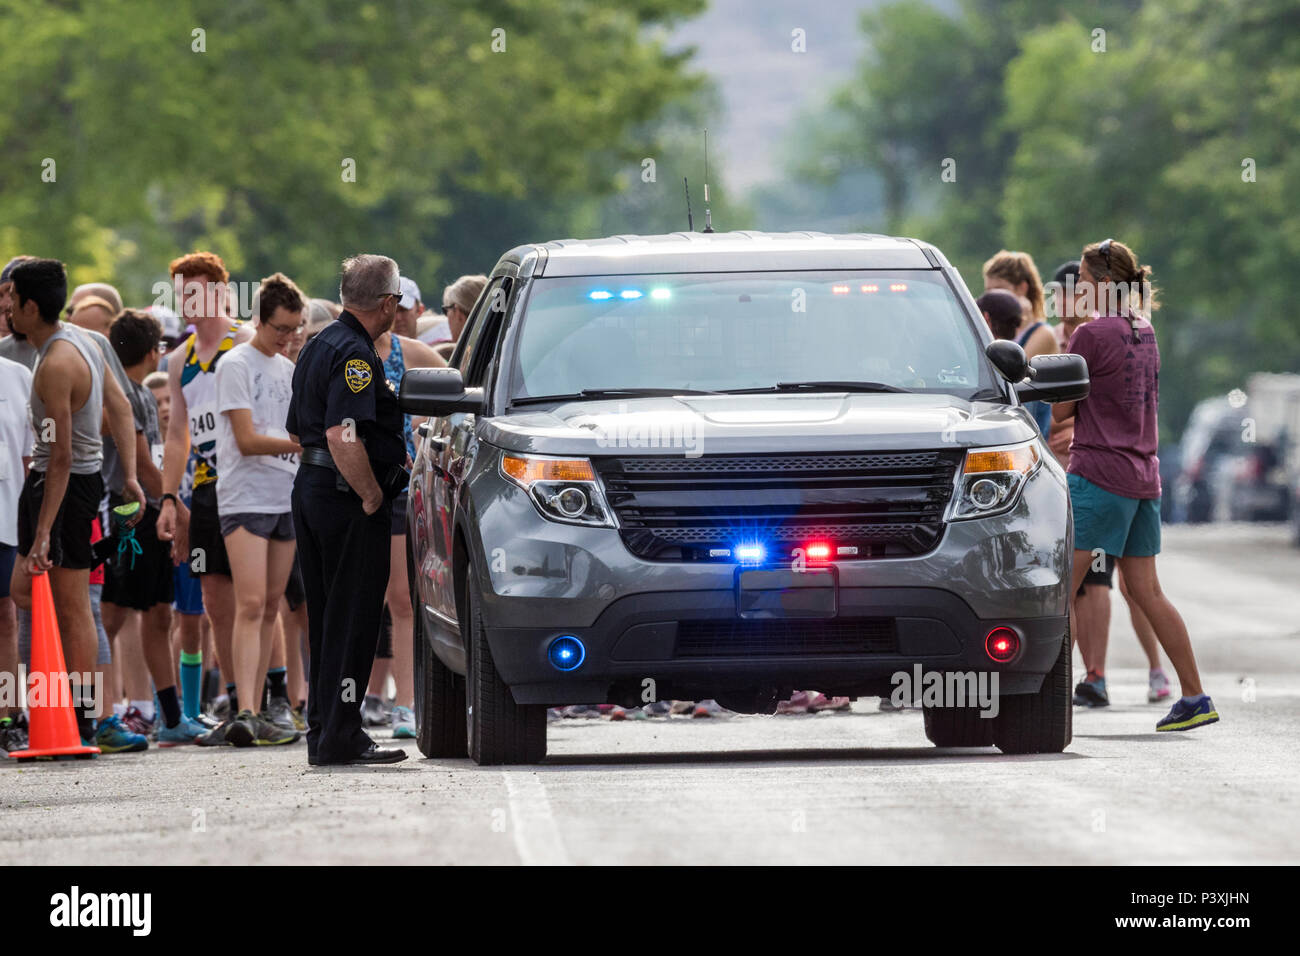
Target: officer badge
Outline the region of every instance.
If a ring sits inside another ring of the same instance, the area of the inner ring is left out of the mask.
[[[346,384],[353,393],[359,393],[369,385],[373,374],[368,363],[360,359],[350,359],[345,364],[344,372]]]

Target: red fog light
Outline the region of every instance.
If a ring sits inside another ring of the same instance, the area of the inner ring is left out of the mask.
[[[1019,638],[1015,631],[1007,627],[997,627],[990,631],[986,638],[986,650],[990,658],[997,662],[1002,663],[1008,662],[1017,654],[1019,647]]]
[[[828,543],[822,542],[813,542],[806,545],[805,550],[805,555],[809,560],[818,562],[827,560],[830,556],[830,547]]]

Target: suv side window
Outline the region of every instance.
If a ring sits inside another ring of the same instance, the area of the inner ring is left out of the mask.
[[[500,295],[499,291],[505,281],[505,277],[497,277],[486,286],[473,313],[467,321],[467,325],[463,333],[465,341],[456,364],[467,386],[477,385],[481,383],[472,380],[471,374],[479,341],[485,329],[491,324],[488,320],[491,316],[491,304],[499,301]]]
[[[471,338],[467,343],[458,366],[467,387],[482,386],[485,382],[493,348],[501,326],[500,318],[505,314],[507,301],[511,292],[512,280],[507,275],[495,279],[486,287],[478,307]]]

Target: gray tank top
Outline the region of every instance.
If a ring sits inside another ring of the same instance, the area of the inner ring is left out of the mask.
[[[48,339],[38,353],[36,369],[38,375],[40,363],[54,342],[65,341],[74,346],[88,365],[91,375],[91,388],[84,404],[71,415],[71,473],[81,475],[97,474],[101,471],[103,458],[102,430],[104,358],[98,348],[76,328],[65,325]],[[33,388],[29,401],[30,419],[35,436],[32,469],[45,473],[50,457],[50,444],[44,437],[49,433],[44,423],[47,417],[45,406]]]

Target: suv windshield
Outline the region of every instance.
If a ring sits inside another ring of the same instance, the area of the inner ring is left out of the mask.
[[[934,271],[852,271],[838,272],[686,274],[545,278],[535,279],[521,320],[511,379],[511,401],[606,391],[713,392],[770,389],[849,389],[857,382],[863,391],[909,391],[946,393],[969,399],[994,387],[975,330],[941,273]]]

